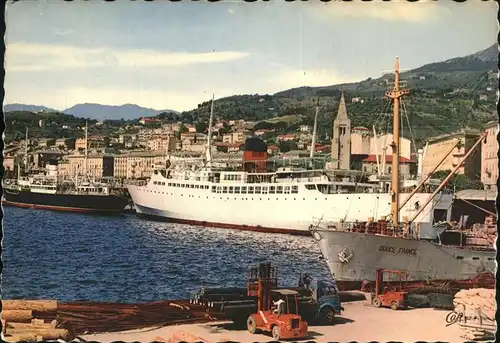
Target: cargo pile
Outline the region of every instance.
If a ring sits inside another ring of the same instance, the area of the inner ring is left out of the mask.
[[[2,322],[3,332],[7,341],[15,342],[20,341],[33,341],[62,339],[68,341],[82,334],[123,331],[158,326],[192,323],[200,323],[217,319],[207,314],[204,306],[191,304],[187,301],[166,301],[138,304],[77,302],[69,303],[59,303],[54,300],[2,300]]]
[[[2,300],[2,327],[5,340],[9,342],[30,341],[53,340],[62,339],[67,341],[71,340],[75,337],[72,332],[66,328],[60,326],[56,319],[58,304],[56,300]]]
[[[460,290],[455,296],[453,302],[457,320],[459,324],[465,331],[463,338],[470,339],[487,338],[494,335],[496,328],[495,315],[496,311],[495,296],[495,290],[491,289],[477,288],[478,289]]]

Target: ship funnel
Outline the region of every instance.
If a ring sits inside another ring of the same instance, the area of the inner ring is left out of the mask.
[[[417,174],[417,179],[420,180],[422,179],[423,169],[423,149],[419,149],[417,153],[418,153],[418,157]]]

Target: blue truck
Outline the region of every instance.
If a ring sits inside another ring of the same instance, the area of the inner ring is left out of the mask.
[[[311,286],[307,287],[309,294],[304,297],[301,297],[301,301],[299,305],[299,313],[309,322],[329,325],[333,324],[335,320],[335,316],[341,314],[344,309],[342,307],[338,288],[334,282],[321,281],[313,282],[312,281]]]

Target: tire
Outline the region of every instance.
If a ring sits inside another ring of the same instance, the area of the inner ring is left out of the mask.
[[[335,319],[335,314],[334,310],[330,307],[325,307],[320,311],[319,320],[320,318],[320,323],[327,325],[330,325],[334,323]]]
[[[394,310],[398,310],[399,308],[399,302],[394,301],[394,302],[391,303],[391,309]]]
[[[272,329],[272,336],[274,340],[279,341],[280,339],[280,329],[279,325],[275,325]]]
[[[249,332],[249,333],[254,334],[258,333],[260,331],[257,329],[257,325],[255,319],[253,315],[250,315],[247,320],[247,328]]]
[[[382,305],[380,298],[377,297],[373,299],[373,305],[376,307],[381,307]]]
[[[429,297],[426,295],[413,293],[408,295],[408,304],[410,307],[417,308],[422,308],[429,307]]]
[[[437,309],[449,310],[454,308],[453,301],[453,296],[448,294],[431,293],[429,296],[430,303],[430,307]]]
[[[242,328],[244,329],[247,324],[247,321],[243,318],[237,318],[232,320],[235,326],[239,329]]]

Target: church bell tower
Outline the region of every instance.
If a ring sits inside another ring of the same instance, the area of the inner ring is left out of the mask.
[[[337,169],[349,170],[351,162],[351,123],[349,118],[348,118],[344,95],[343,91],[342,91],[337,114],[333,124],[333,135],[331,150],[331,155],[334,168]]]

